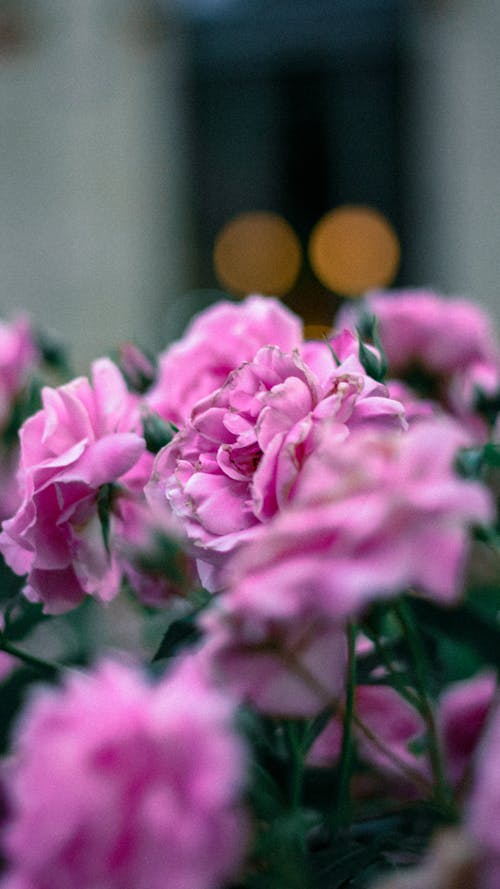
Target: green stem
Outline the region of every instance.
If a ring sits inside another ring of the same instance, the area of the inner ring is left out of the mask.
[[[445,775],[437,728],[434,714],[428,691],[428,673],[425,653],[422,646],[419,634],[414,624],[413,617],[406,602],[402,601],[396,606],[396,613],[408,644],[414,665],[416,685],[420,700],[420,710],[425,721],[428,735],[429,756],[435,784],[435,797],[437,803],[445,808],[449,808],[452,803],[452,795]]]
[[[383,642],[375,635],[372,639],[377,653],[388,672],[393,678],[398,689],[408,702],[419,710],[420,702],[419,696],[415,693],[413,689],[406,684],[402,682],[398,670],[387,651]]]
[[[19,659],[28,665],[52,674],[56,674],[63,669],[62,665],[42,659],[23,650],[8,641],[4,636],[0,634],[0,650],[5,652]]]
[[[291,766],[291,775],[290,788],[291,804],[294,811],[300,809],[301,804],[304,767],[304,760],[301,742],[298,733],[298,726],[292,722],[285,723],[285,730],[292,761]]]
[[[409,780],[421,788],[424,793],[429,794],[433,789],[431,784],[421,774],[406,763],[367,726],[354,712],[351,721],[364,735],[384,756],[393,766]],[[331,707],[337,716],[344,719],[345,708],[338,698],[332,696],[328,691],[308,669],[294,658],[293,654],[282,649],[278,649],[275,653],[279,655],[283,663],[310,688],[313,690],[325,707]]]
[[[339,827],[344,828],[349,827],[351,820],[350,783],[353,748],[353,731],[354,699],[356,680],[356,663],[355,646],[356,632],[353,624],[348,625],[348,657],[346,681],[346,700],[344,712],[343,729],[339,773],[339,779],[336,802],[337,806],[337,822]]]

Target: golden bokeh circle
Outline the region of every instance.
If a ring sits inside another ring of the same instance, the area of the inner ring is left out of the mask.
[[[321,218],[312,231],[309,242],[309,261],[318,279],[329,289],[346,296],[359,296],[371,289],[388,286],[395,278],[399,265],[401,252],[398,237],[390,224],[380,212],[371,207],[360,205],[345,205],[331,211]]]
[[[332,325],[312,323],[304,325],[304,340],[321,340],[332,335]]]
[[[233,218],[221,230],[216,240],[214,250],[214,267],[219,282],[230,291],[238,295],[245,295],[249,293],[260,293],[266,295],[283,295],[293,288],[300,270],[302,261],[302,252],[299,240],[290,225],[280,215],[267,211],[250,211]]]

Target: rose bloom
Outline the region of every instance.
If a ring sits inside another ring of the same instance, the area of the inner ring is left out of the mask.
[[[371,600],[396,595],[410,587],[442,603],[455,602],[461,593],[462,574],[468,549],[470,525],[490,521],[494,510],[489,492],[481,484],[462,479],[454,471],[454,458],[465,436],[452,421],[436,420],[419,422],[405,434],[360,430],[345,441],[326,430],[298,479],[293,503],[265,526],[255,531],[251,540],[233,555],[224,572],[224,586],[229,592],[231,608],[253,609],[259,590],[272,590],[272,598],[286,596],[288,602],[309,602],[314,612],[339,621],[357,616]]]
[[[417,757],[410,746],[424,737],[426,729],[424,721],[418,711],[390,686],[382,685],[358,685],[355,690],[355,713],[367,728],[382,741],[387,749],[399,762],[387,755],[368,738],[355,723],[353,728],[358,750],[363,759],[382,772],[397,780],[400,786],[405,775],[404,768],[406,767],[427,780],[431,776],[427,756]],[[341,751],[342,731],[342,719],[334,718],[316,740],[309,753],[308,760],[310,764],[318,766],[330,766],[338,760]],[[402,791],[406,793],[408,787],[404,786]]]
[[[219,602],[200,621],[206,633],[205,641],[198,654],[206,672],[243,702],[250,703],[261,712],[274,716],[301,718],[314,716],[324,708],[337,702],[344,694],[347,646],[344,628],[330,622],[315,620],[307,610],[294,609],[292,618],[292,608],[284,596],[274,597],[273,589],[263,589],[256,594],[259,602],[253,610],[225,610],[225,602]],[[270,604],[266,608],[266,597]]]
[[[3,829],[3,847],[9,870],[1,888],[26,887],[41,889],[214,889],[236,874],[245,853],[247,836],[246,821],[239,804],[246,768],[246,755],[232,725],[233,707],[226,697],[208,686],[194,664],[184,663],[171,675],[152,686],[133,668],[107,661],[91,674],[72,674],[61,688],[38,691],[21,717],[6,775],[8,817]]]
[[[442,401],[447,409],[463,418],[473,409],[477,389],[482,389],[486,394],[493,395],[500,387],[500,351],[490,319],[480,308],[464,298],[447,298],[424,289],[369,293],[360,307],[342,309],[336,321],[339,327],[354,327],[364,310],[375,315],[378,323],[377,329],[389,366],[389,374],[405,378],[425,394]]]
[[[15,400],[28,381],[30,375],[39,359],[39,353],[34,341],[33,335],[29,321],[25,316],[21,316],[11,323],[0,321],[0,430],[3,430],[9,419]]]
[[[497,706],[490,716],[485,734],[482,740],[475,758],[472,786],[465,813],[465,826],[476,841],[481,851],[481,879],[478,889],[496,889],[500,883],[500,842],[498,830],[498,820],[500,809],[500,712]]]
[[[394,596],[411,587],[443,604],[459,598],[468,544],[468,528],[472,523],[489,521],[494,513],[489,494],[482,485],[459,478],[453,470],[453,460],[464,435],[453,423],[444,421],[421,422],[405,434],[359,430],[347,439],[327,428],[300,476],[293,503],[260,528],[229,557],[221,575],[222,594],[218,607],[207,616],[208,650],[215,669],[234,689],[270,712],[277,704],[290,712],[287,696],[280,690],[289,674],[303,686],[303,696],[297,699],[296,712],[310,713],[331,701],[341,690],[346,643],[339,631],[346,621],[358,617],[373,600]],[[269,705],[267,688],[273,693]]]
[[[129,394],[119,371],[107,358],[93,363],[92,382],[82,377],[56,389],[45,387],[42,392],[43,408],[25,422],[20,431],[21,451],[19,475],[23,499],[15,515],[4,522],[0,542],[0,549],[15,574],[28,574],[24,594],[33,601],[42,601],[48,613],[59,613],[75,607],[88,593],[106,601],[116,594],[121,576],[107,550],[98,512],[98,497],[101,486],[126,479],[126,475],[138,464],[144,454],[145,444],[140,432],[140,418],[136,400]],[[150,464],[145,454],[146,470]]]
[[[251,360],[261,346],[273,344],[288,352],[302,344],[302,321],[276,299],[254,295],[248,297],[240,303],[221,301],[202,312],[191,321],[183,338],[170,346],[160,355],[158,380],[146,397],[147,405],[167,420],[180,427],[187,420],[195,403],[223,384],[228,374],[247,360]]]
[[[496,687],[496,674],[492,671],[486,671],[471,678],[454,683],[444,690],[438,702],[437,719],[441,736],[447,774],[451,783],[455,786],[468,776],[475,752],[480,740],[493,704]]]
[[[16,402],[24,389],[40,357],[34,339],[29,320],[25,316],[21,316],[11,323],[0,321],[0,436],[8,428]],[[16,511],[21,499],[21,494],[16,476],[16,472],[19,455],[17,443],[10,440],[0,442],[0,482],[2,490],[0,501],[0,522],[12,515]]]
[[[252,360],[231,373],[223,386],[196,404],[189,422],[157,456],[147,495],[157,500],[159,488],[176,515],[182,519],[188,536],[198,549],[200,560],[217,565],[225,554],[246,538],[259,524],[267,522],[293,498],[296,484],[304,465],[317,448],[322,428],[328,427],[327,437],[342,441],[355,429],[363,426],[405,429],[402,405],[388,398],[386,388],[360,371],[355,340],[348,334],[352,352],[338,367],[331,350],[327,350],[329,373],[322,367],[320,373],[312,371],[297,352],[285,353],[275,346],[263,347]],[[218,584],[217,573],[202,568],[202,579],[211,589]]]

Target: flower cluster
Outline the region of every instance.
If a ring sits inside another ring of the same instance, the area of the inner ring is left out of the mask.
[[[83,889],[163,889],[167,885],[180,889],[209,889],[236,872],[245,852],[246,824],[239,802],[245,770],[245,752],[232,727],[232,708],[229,700],[207,685],[190,664],[155,685],[148,684],[135,669],[110,662],[102,664],[91,676],[72,675],[61,690],[40,692],[33,700],[19,728],[16,759],[9,765],[8,779],[10,818],[4,837],[4,850],[13,867],[2,887],[31,886],[35,889],[65,889],[77,885]]]
[[[447,888],[467,879],[473,889],[494,889],[500,877],[500,849],[494,827],[500,796],[496,778],[500,734],[495,691],[500,646],[498,568],[500,525],[496,512],[499,458],[500,350],[488,317],[469,302],[424,291],[370,294],[356,306],[342,309],[324,341],[306,341],[300,319],[276,300],[253,295],[239,303],[221,301],[195,318],[182,338],[162,352],[156,366],[130,343],[121,348],[121,370],[107,357],[93,362],[90,375],[41,388],[41,407],[21,423],[12,476],[20,487],[3,518],[0,542],[7,592],[0,595],[0,685],[12,734],[1,774],[0,848],[7,864],[1,889],[218,889],[325,889],[343,885]],[[109,656],[93,668],[77,609],[86,601],[85,620],[99,624],[111,599],[142,638],[134,659],[154,661],[155,680]],[[0,430],[5,428],[37,354],[25,323],[1,327]],[[74,666],[59,686],[34,693],[16,723],[19,690],[31,684],[35,670],[64,673],[66,661]],[[43,644],[62,641],[70,648],[57,663],[47,660]],[[41,613],[59,616],[45,634],[35,632]],[[410,865],[405,875],[384,876],[390,864]],[[451,829],[444,839],[429,839],[443,823]],[[29,668],[12,675],[12,662],[24,661]]]

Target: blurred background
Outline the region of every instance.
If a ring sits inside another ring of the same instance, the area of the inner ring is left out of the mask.
[[[278,294],[312,325],[327,325],[340,298],[376,285],[431,285],[445,292],[472,295],[500,320],[500,53],[500,2],[494,0],[225,0],[0,0],[0,231],[1,315],[8,316],[23,307],[41,324],[70,343],[78,370],[128,338],[155,351],[180,334],[191,314],[227,290],[236,296],[251,288]]]

